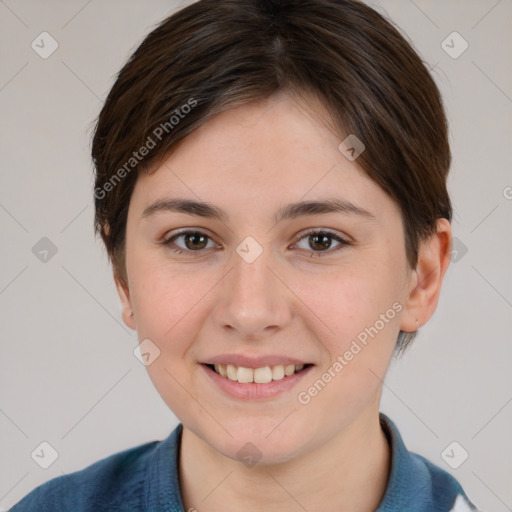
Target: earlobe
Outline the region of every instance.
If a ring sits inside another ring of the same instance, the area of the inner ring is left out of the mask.
[[[130,297],[128,285],[119,277],[114,273],[114,281],[117,289],[121,304],[122,308],[122,317],[125,324],[132,329],[135,330],[136,328]]]
[[[420,243],[418,254],[418,260],[415,270],[411,273],[410,290],[405,302],[404,312],[402,316],[401,329],[406,332],[413,332],[420,326],[425,324],[435,312],[439,298],[443,279],[449,265],[452,243],[451,225],[447,219],[437,219],[437,231],[427,240]]]

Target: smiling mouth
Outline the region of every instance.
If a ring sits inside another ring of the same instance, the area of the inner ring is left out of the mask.
[[[288,365],[278,365],[266,366],[258,368],[250,368],[238,366],[231,364],[205,364],[210,370],[225,378],[235,382],[244,383],[258,383],[262,384],[285,379],[308,368],[312,364]]]

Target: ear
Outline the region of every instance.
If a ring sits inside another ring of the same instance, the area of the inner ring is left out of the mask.
[[[131,303],[128,285],[114,272],[114,280],[119,297],[121,302],[122,310],[122,317],[125,324],[132,329],[136,331],[136,326]]]
[[[452,246],[452,236],[451,225],[447,219],[438,219],[436,226],[436,232],[428,239],[420,243],[416,268],[412,271],[409,286],[409,293],[406,300],[400,328],[406,332],[413,332],[428,321],[436,310],[444,276],[449,265]]]

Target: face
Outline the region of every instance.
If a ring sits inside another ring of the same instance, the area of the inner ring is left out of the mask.
[[[147,368],[154,385],[178,419],[210,448],[236,460],[240,450],[249,440],[262,452],[263,462],[285,461],[323,445],[362,418],[377,413],[382,384],[402,324],[412,276],[406,260],[402,220],[398,206],[357,165],[337,149],[343,139],[321,121],[329,116],[320,104],[313,108],[283,93],[268,100],[233,108],[212,118],[186,138],[161,167],[138,178],[129,207],[126,237],[127,290],[118,286],[124,306],[124,320],[161,353]],[[329,201],[342,206],[338,209],[315,206],[290,208],[291,204]],[[175,199],[190,201],[178,209]],[[194,208],[190,202],[208,203]]]

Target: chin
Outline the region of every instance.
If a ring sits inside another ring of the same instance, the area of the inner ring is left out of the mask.
[[[287,418],[280,427],[276,427],[284,418],[265,418],[260,421],[253,418],[238,419],[232,426],[225,422],[224,427],[231,433],[232,437],[224,432],[221,437],[209,434],[203,437],[213,448],[225,456],[250,466],[254,464],[263,465],[271,465],[284,463],[298,456],[305,448],[304,433],[293,430],[300,429],[300,425],[293,424],[291,420],[286,429]]]
[[[252,442],[245,439],[235,439],[227,449],[221,446],[217,448],[220,453],[227,457],[240,462],[249,467],[255,465],[260,466],[268,466],[285,463],[295,458],[301,448],[291,443],[283,444],[281,439],[276,439],[277,442],[261,441]]]

